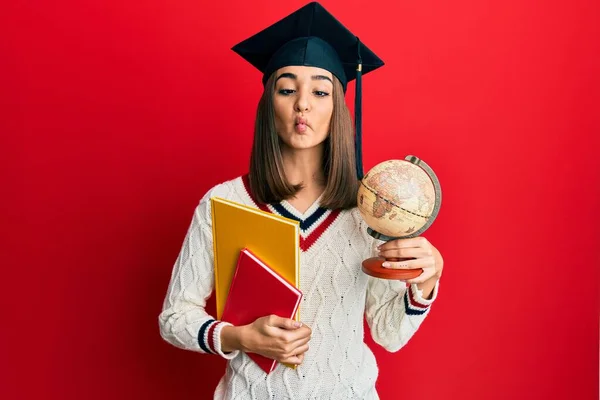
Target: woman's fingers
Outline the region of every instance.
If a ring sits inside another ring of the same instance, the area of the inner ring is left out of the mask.
[[[295,348],[306,345],[310,341],[311,337],[309,336],[310,337],[305,337],[298,340],[291,344]]]
[[[302,323],[288,318],[283,318],[276,315],[270,315],[266,317],[266,323],[270,326],[282,329],[290,330],[294,330],[302,327]]]
[[[281,360],[279,361],[282,363],[287,364],[300,365],[304,360],[304,354],[297,354],[299,355],[294,355]]]
[[[310,339],[312,332],[310,328],[304,325],[303,326],[292,331],[286,330],[277,330],[273,332],[273,336],[280,338],[281,341],[286,344],[292,344],[300,340]]]
[[[310,337],[306,338],[302,338],[293,342],[288,343],[284,345],[281,349],[285,356],[293,355],[298,354],[305,352],[308,347],[308,344],[310,340]]]
[[[430,249],[423,248],[417,247],[419,248],[395,248],[387,250],[381,251],[379,252],[379,256],[387,258],[419,258],[433,255]]]
[[[294,354],[299,355],[306,353],[309,349],[309,345],[307,344],[305,344],[300,346],[295,350]]]
[[[420,236],[415,238],[391,240],[383,244],[378,247],[380,257],[386,258],[381,266],[392,269],[423,269],[423,271],[418,277],[405,281],[408,283],[423,283],[436,275],[440,276],[443,265],[443,261],[439,252],[426,238]],[[399,259],[398,261],[393,259]]]
[[[428,267],[430,268],[425,268],[423,269],[423,273],[421,274],[417,277],[412,279],[406,280],[406,283],[411,284],[415,284],[422,283],[426,281],[432,277],[435,273],[436,272],[435,267]]]
[[[435,265],[435,261],[433,257],[426,257],[422,258],[400,261],[386,261],[381,265],[385,268],[396,269],[413,269],[426,268],[431,267]]]
[[[417,237],[408,239],[396,239],[381,245],[379,249],[379,256],[386,258],[382,266],[385,268],[396,269],[414,269],[427,268],[435,265],[435,260],[433,256],[432,245],[423,237]],[[402,259],[398,261],[392,259]]]
[[[302,362],[304,358],[304,354],[309,350],[309,347],[307,343],[296,348],[289,354],[280,360],[280,362],[285,363],[294,364],[298,365]]]

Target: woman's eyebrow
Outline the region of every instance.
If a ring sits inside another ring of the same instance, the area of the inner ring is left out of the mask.
[[[312,78],[312,80],[326,80],[332,83],[333,85],[332,79],[327,76],[321,75],[314,75],[310,78]]]
[[[297,75],[292,73],[286,72],[287,73],[283,73],[277,77],[276,81],[277,81],[282,78],[291,78],[289,79],[297,80]],[[333,85],[332,79],[327,76],[323,75],[315,75],[311,76],[312,81],[313,80],[326,80],[332,83]]]
[[[297,76],[295,74],[291,73],[287,72],[289,73],[283,73],[279,76],[277,77],[276,81],[277,81],[282,78],[289,78],[295,80],[297,79]]]

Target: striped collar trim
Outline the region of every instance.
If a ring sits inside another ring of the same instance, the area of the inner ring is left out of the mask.
[[[312,246],[323,234],[327,229],[336,219],[340,212],[339,210],[331,210],[319,206],[320,197],[303,215],[295,209],[285,200],[280,203],[268,204],[259,204],[252,194],[249,185],[248,175],[244,175],[242,179],[245,191],[256,206],[263,211],[282,216],[299,222],[300,226],[300,247],[303,252],[308,251]]]

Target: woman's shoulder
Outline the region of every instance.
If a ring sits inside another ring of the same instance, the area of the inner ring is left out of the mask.
[[[242,176],[238,176],[238,177],[216,184],[209,189],[203,194],[196,207],[197,216],[203,221],[210,220],[211,212],[211,198],[216,198],[216,197],[228,200],[242,203],[244,200],[243,192],[245,191]]]
[[[202,197],[200,201],[200,205],[210,205],[210,198],[217,197],[249,206],[257,207],[254,198],[251,196],[247,176],[246,174],[217,184],[210,188]]]
[[[242,176],[238,176],[238,177],[219,183],[210,188],[201,198],[200,203],[206,202],[210,202],[210,198],[214,197],[218,197],[223,198],[229,200],[236,201],[236,197],[240,197],[240,190],[244,190],[244,188]]]
[[[202,197],[199,204],[210,203],[210,198],[217,197],[249,206],[253,207],[257,207],[256,202],[250,192],[249,183],[247,178],[247,174],[228,180],[217,184],[210,188]]]

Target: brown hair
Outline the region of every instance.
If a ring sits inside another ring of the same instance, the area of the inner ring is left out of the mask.
[[[325,190],[320,205],[330,209],[348,209],[356,206],[356,199],[358,187],[358,181],[355,166],[354,131],[350,113],[346,105],[342,86],[338,79],[334,77],[333,94],[333,110],[330,122],[330,131],[324,143],[323,162],[322,166],[326,182]],[[274,73],[265,84],[265,88],[258,105],[253,145],[250,162],[249,183],[254,198],[261,203],[276,203],[292,197],[302,188],[302,184],[294,185],[290,184],[285,177],[279,137],[276,132],[273,100],[275,89]]]

